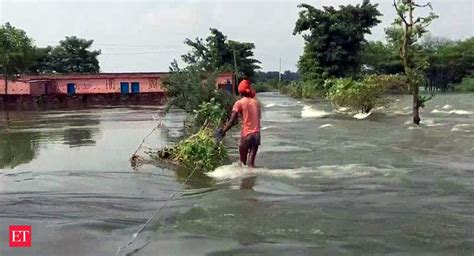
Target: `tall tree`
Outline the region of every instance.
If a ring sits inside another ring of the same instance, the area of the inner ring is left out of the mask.
[[[341,6],[337,9],[331,6],[326,6],[321,10],[307,4],[302,4],[297,7],[304,9],[300,13],[294,29],[293,34],[302,34],[305,41],[304,53],[300,58],[298,65],[299,70],[302,75],[303,80],[319,79],[330,77],[340,77],[352,75],[359,71],[360,65],[360,53],[365,34],[370,34],[370,29],[381,21],[377,19],[381,14],[377,9],[378,4],[372,5],[369,0],[364,0],[361,5],[352,6],[354,5]]]
[[[400,56],[402,60],[407,80],[413,95],[413,121],[415,124],[419,124],[421,120],[419,110],[429,98],[420,97],[419,92],[419,87],[425,80],[423,70],[426,69],[427,63],[418,64],[414,60],[415,43],[427,32],[427,28],[438,16],[431,12],[428,16],[415,18],[414,13],[415,8],[423,8],[428,7],[432,9],[431,3],[429,2],[423,5],[418,4],[413,0],[393,0],[393,5],[398,15],[394,23],[403,27],[403,35],[400,39]]]
[[[224,34],[215,28],[210,28],[210,35],[205,40],[201,38],[196,38],[194,41],[190,39],[185,39],[185,44],[191,47],[191,51],[181,57],[184,62],[190,65],[198,65],[205,71],[209,72],[216,71],[233,71],[236,63],[237,71],[253,76],[256,70],[260,68],[258,64],[261,62],[253,58],[254,57],[253,50],[255,49],[255,45],[251,43],[228,40]],[[235,64],[234,62],[234,53],[235,54]]]
[[[27,69],[32,59],[33,44],[32,40],[27,36],[25,31],[16,28],[8,22],[0,28],[0,67],[5,83],[5,94],[7,94],[8,88],[8,79],[13,78],[15,75],[20,73]]]
[[[254,58],[253,50],[255,49],[255,44],[246,42],[241,42],[229,40],[228,42],[228,46],[231,52],[235,52],[235,56],[237,71],[241,73],[245,74],[253,78],[256,70],[260,69],[259,65],[260,61]]]
[[[51,67],[45,70],[60,73],[97,73],[101,71],[97,57],[101,54],[100,50],[90,50],[94,40],[88,40],[72,36],[66,38],[60,42],[59,46],[53,48],[51,52]]]

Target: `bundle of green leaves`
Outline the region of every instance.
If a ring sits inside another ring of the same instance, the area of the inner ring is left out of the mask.
[[[209,125],[213,127],[217,127],[223,121],[227,114],[226,110],[221,104],[217,102],[216,98],[212,98],[209,102],[204,102],[198,106],[198,107],[194,112],[194,120],[195,124],[200,126],[205,125]]]
[[[177,162],[181,165],[188,168],[196,168],[201,171],[211,171],[224,163],[228,156],[227,151],[223,143],[218,141],[214,137],[214,129],[210,128],[210,126],[205,126],[196,133],[181,141],[177,144],[172,152],[172,160]]]

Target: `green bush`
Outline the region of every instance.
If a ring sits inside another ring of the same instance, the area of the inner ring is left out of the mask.
[[[463,78],[462,82],[454,87],[456,91],[463,92],[474,92],[474,77],[467,77]]]
[[[382,82],[385,80],[377,76],[367,76],[362,80],[358,81],[351,78],[347,78],[333,79],[332,81],[328,81],[324,84],[331,84],[328,94],[328,98],[337,106],[346,107],[356,111],[360,111],[367,113],[375,107],[386,106],[391,102],[386,95],[388,83]]]
[[[378,75],[376,76],[372,76],[373,79],[375,83],[380,84],[380,86],[385,87],[388,92],[393,93],[410,93],[410,89],[406,76],[402,75]]]
[[[261,82],[253,84],[253,86],[257,93],[260,92],[268,92],[273,90],[272,86],[267,82]]]
[[[171,104],[180,108],[188,112],[192,112],[203,102],[207,102],[211,99],[216,97],[219,92],[216,88],[215,82],[217,77],[217,73],[206,73],[193,66],[189,66],[188,68],[172,72],[169,76],[165,78],[163,84],[169,97],[171,97]]]
[[[292,82],[288,88],[288,94],[292,97],[297,98],[301,98],[302,96],[302,86],[300,82]]]
[[[316,81],[310,80],[312,81],[294,81],[292,82],[288,85],[281,86],[279,90],[281,93],[289,95],[292,97],[297,98],[312,98],[324,96],[324,89],[321,82],[320,81]]]

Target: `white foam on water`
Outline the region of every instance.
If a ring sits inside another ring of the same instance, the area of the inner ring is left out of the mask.
[[[450,114],[465,115],[469,115],[474,114],[474,112],[464,110],[460,110],[454,109],[455,110],[446,111],[435,109],[430,112],[432,113]]]
[[[266,130],[272,128],[274,128],[274,126],[265,126],[267,127],[262,127],[261,130]]]
[[[343,113],[348,112],[351,110],[349,108],[345,107],[340,107],[336,109],[336,112]]]
[[[321,118],[329,116],[332,113],[321,110],[319,110],[315,109],[310,106],[304,106],[302,111],[301,113],[301,117],[304,118]]]
[[[410,115],[411,113],[412,112],[407,112],[396,110],[398,111],[394,111],[393,114],[396,115],[402,115],[400,116]]]
[[[267,108],[273,107],[276,105],[274,103],[270,103],[265,106]]]
[[[277,169],[257,168],[251,169],[247,167],[241,167],[236,163],[219,167],[212,172],[206,173],[206,175],[217,180],[232,180],[255,176],[262,176],[283,177],[293,179],[301,178],[310,176],[313,178],[351,178],[364,177],[374,175],[387,177],[395,173],[406,173],[406,169],[401,169],[391,166],[377,167],[360,164],[330,165],[320,166],[315,168],[309,168],[303,167],[295,169]]]
[[[448,109],[452,108],[452,106],[448,104],[445,105],[441,108],[444,109]]]
[[[360,120],[364,119],[368,117],[373,113],[371,112],[367,113],[358,113],[353,116],[355,118]]]
[[[462,132],[470,132],[474,131],[474,125],[472,124],[458,124],[454,126],[451,130],[453,132],[459,131]]]
[[[445,124],[441,123],[437,123],[433,120],[435,119],[423,119],[422,121],[421,119],[421,124],[425,124],[423,125],[430,127],[442,126]]]
[[[332,124],[324,124],[320,126],[319,129],[327,128],[334,127]]]
[[[263,147],[258,151],[261,152],[309,152],[313,151],[309,148],[306,148],[297,146],[287,145],[283,145],[281,146],[277,146]]]
[[[257,175],[292,178],[293,179],[302,177],[302,173],[307,173],[313,171],[307,168],[291,169],[278,169],[256,168],[249,168],[246,166],[241,166],[237,163],[232,163],[234,164],[221,166],[211,172],[206,173],[206,175],[217,180],[228,180],[239,179],[243,178],[250,177]]]
[[[402,173],[407,171],[405,170],[396,168],[392,166],[378,167],[368,166],[361,164],[349,164],[345,165],[334,165],[320,166],[316,169],[314,173],[318,176],[326,178],[353,178],[369,176],[374,175],[382,175],[385,177],[389,176],[394,173]]]

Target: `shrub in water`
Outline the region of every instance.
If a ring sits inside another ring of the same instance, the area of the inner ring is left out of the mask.
[[[367,76],[361,81],[354,80],[351,78],[346,78],[334,79],[331,81],[326,82],[332,85],[328,92],[328,96],[331,101],[338,106],[349,108],[356,111],[362,111],[363,113],[367,113],[375,107],[386,106],[391,102],[386,96],[387,88],[387,83],[380,82],[378,76]]]

